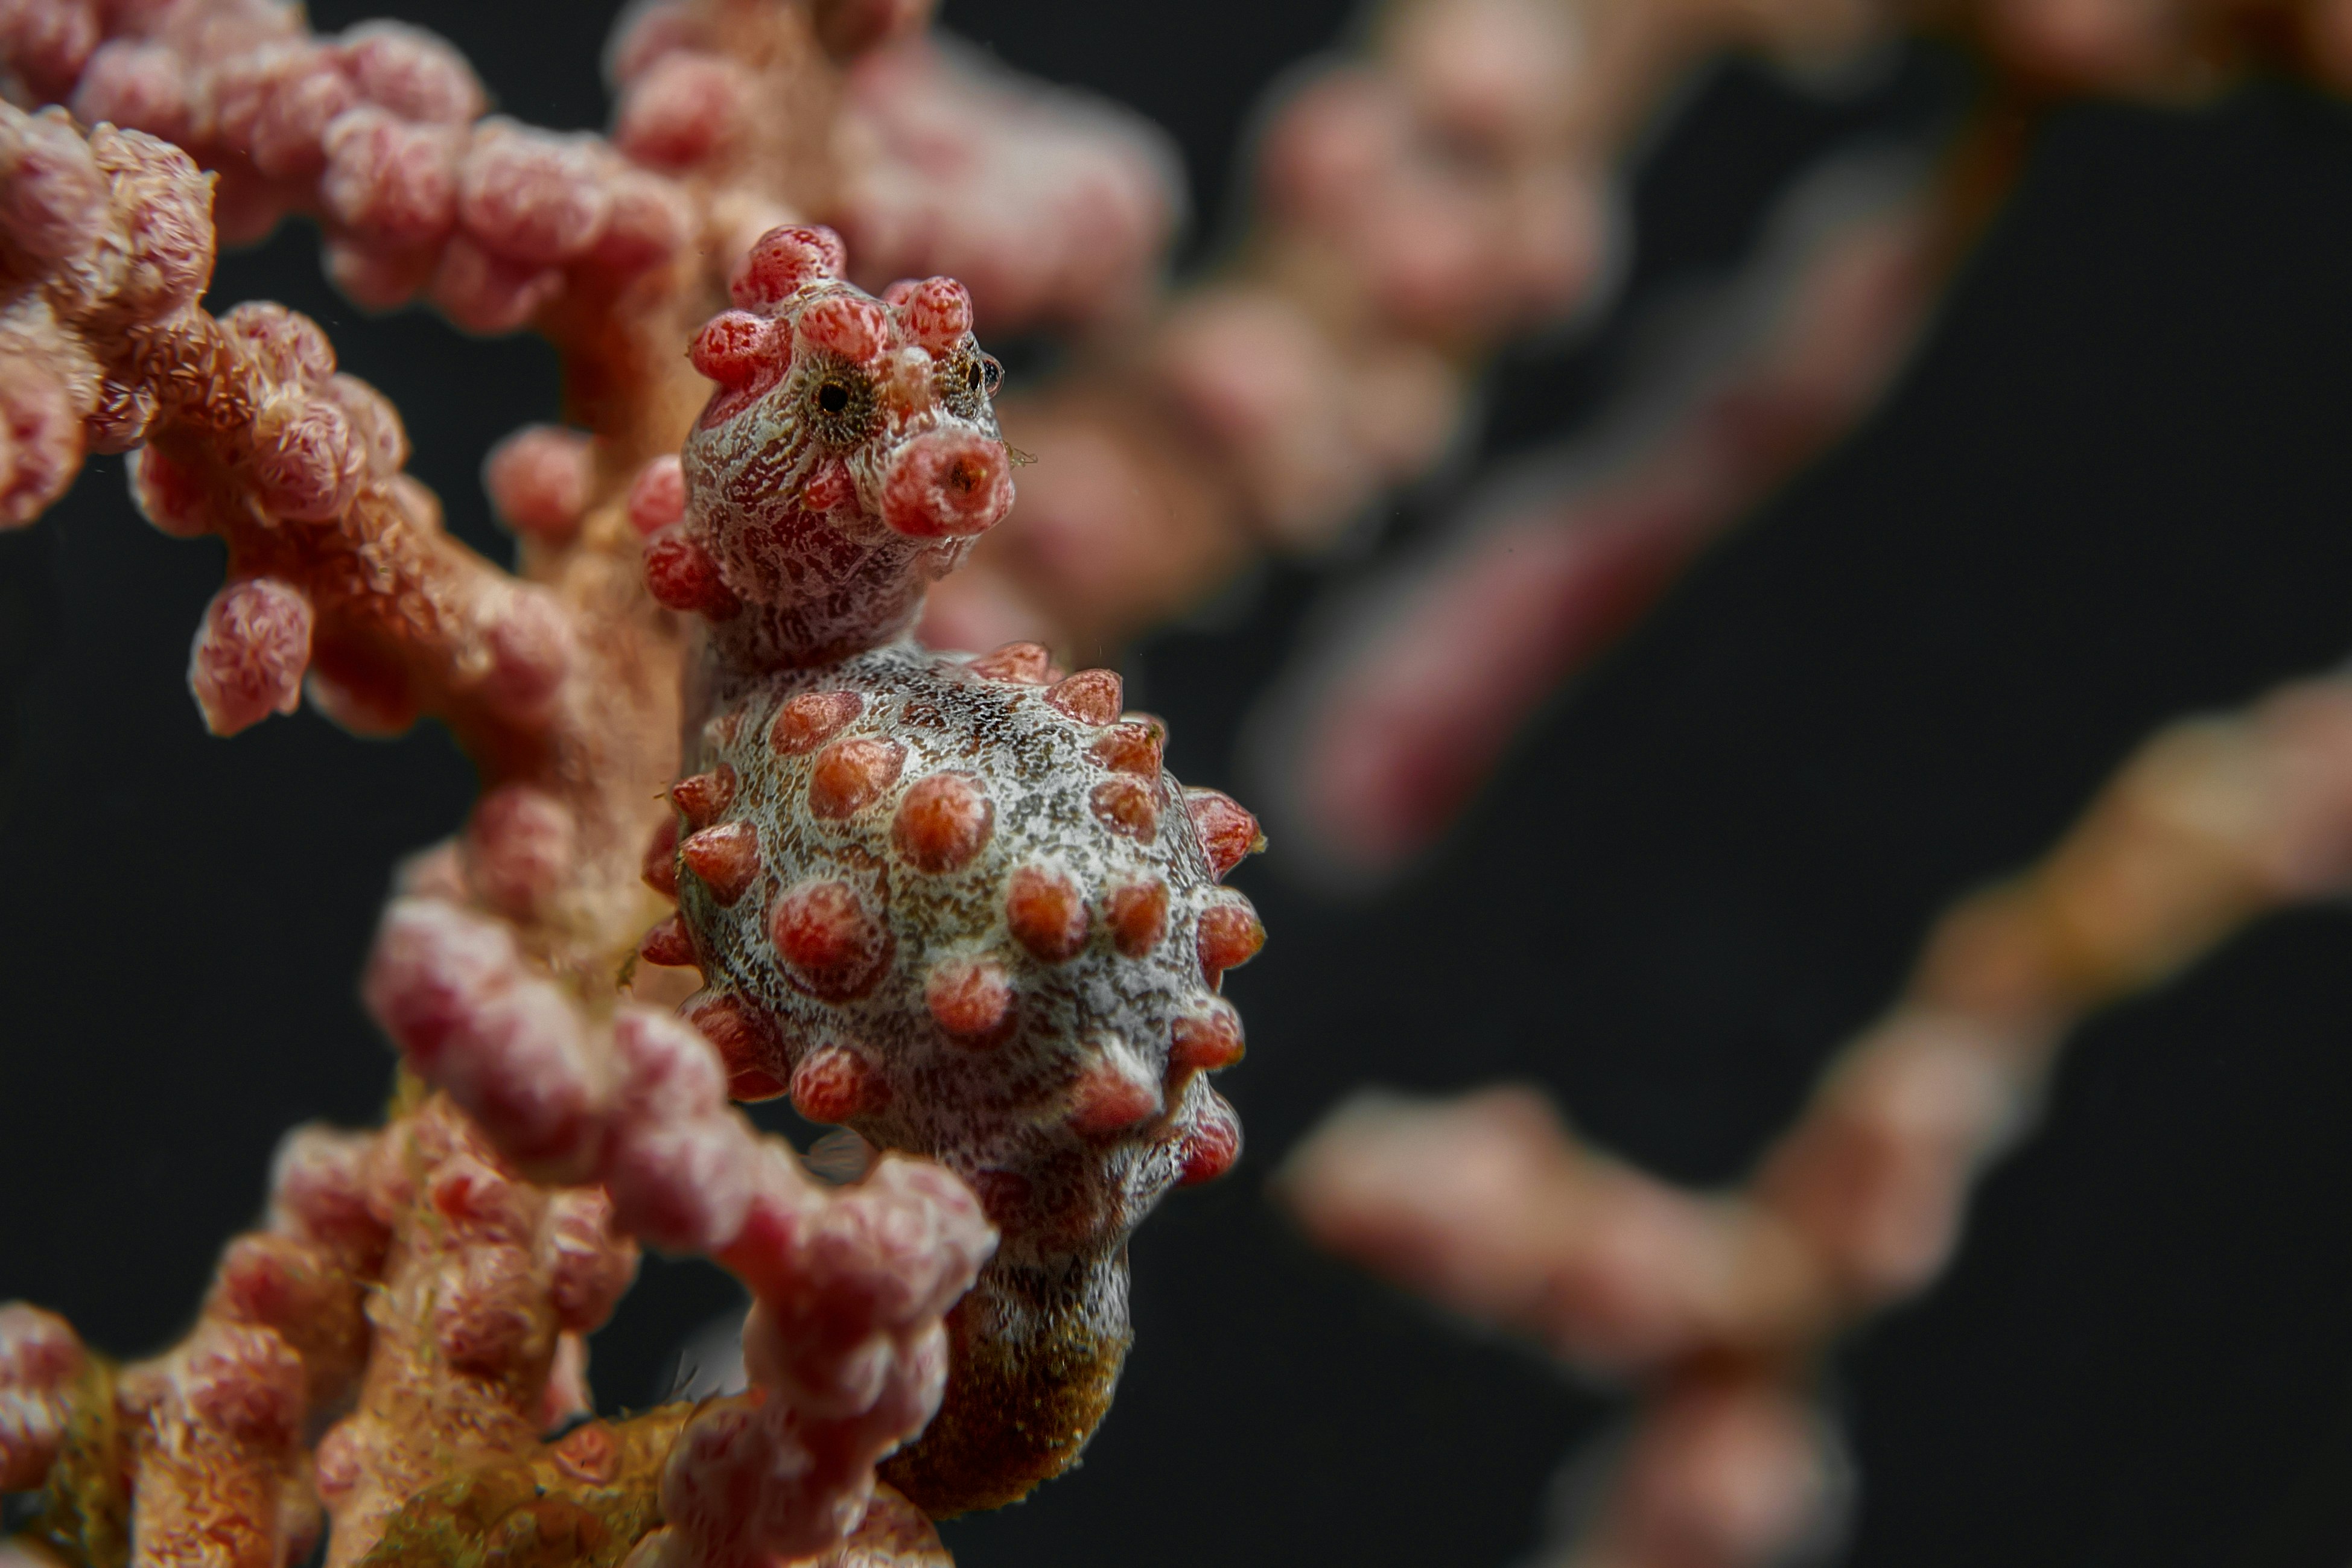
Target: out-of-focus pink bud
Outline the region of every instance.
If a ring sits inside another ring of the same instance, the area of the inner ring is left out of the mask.
[[[52,110],[33,117],[11,110],[0,114],[0,242],[39,263],[50,263],[83,253],[95,243],[108,217],[105,183],[83,137],[76,131],[62,110]]]
[[[847,255],[840,236],[831,229],[818,225],[794,225],[772,228],[759,237],[738,265],[730,284],[734,304],[747,310],[772,310],[809,282],[843,277]]]
[[[1497,161],[1532,156],[1561,131],[1588,52],[1576,13],[1536,0],[1447,0],[1400,13],[1388,54],[1419,116],[1457,144]]]
[[[0,1392],[36,1393],[58,1389],[81,1372],[87,1358],[78,1337],[66,1320],[19,1301],[0,1304]]]
[[[431,249],[402,250],[346,236],[330,239],[322,248],[322,267],[338,291],[363,310],[380,312],[394,309],[413,299],[434,280],[440,257]]]
[[[330,398],[294,393],[271,400],[256,421],[253,465],[255,483],[262,504],[277,517],[300,522],[323,522],[340,516],[351,504],[366,472],[367,452],[353,437],[350,423],[340,406]]]
[[[625,86],[673,50],[691,47],[698,35],[681,0],[631,0],[610,35],[604,64],[606,79],[616,88]]]
[[[337,117],[325,132],[327,166],[320,190],[329,211],[341,222],[396,247],[431,245],[448,232],[456,218],[458,163],[464,146],[463,133],[447,127],[411,122],[374,105],[363,105]]]
[[[576,531],[587,505],[593,473],[592,447],[588,435],[555,426],[533,424],[512,433],[495,445],[484,464],[483,483],[496,514],[515,531],[549,542],[566,540]]]
[[[354,26],[341,37],[341,63],[361,97],[409,120],[463,127],[486,110],[485,94],[470,66],[451,44],[429,32],[397,21],[373,20]]]
[[[272,1227],[314,1244],[364,1252],[380,1249],[388,1239],[388,1230],[369,1209],[366,1188],[367,1163],[377,1134],[344,1132],[315,1124],[295,1128],[282,1139],[273,1158],[270,1186]]]
[[[633,1240],[614,1229],[614,1203],[608,1194],[593,1186],[559,1192],[551,1197],[544,1231],[546,1247],[554,1256],[548,1291],[562,1325],[572,1333],[591,1333],[603,1325],[635,1276],[638,1254]]]
[[[19,77],[31,90],[36,102],[53,101],[68,92],[102,37],[100,18],[88,0],[18,0],[0,9],[0,57],[6,57],[12,74]]]
[[[456,1368],[487,1376],[499,1375],[520,1361],[530,1341],[537,1305],[530,1255],[516,1246],[478,1246],[467,1249],[453,1279],[445,1277],[442,1290],[433,1301],[427,1322],[443,1357]]]
[[[223,144],[247,155],[262,175],[274,181],[297,178],[317,172],[324,161],[323,139],[328,124],[358,99],[332,49],[307,39],[270,45],[247,53],[228,56],[217,64],[213,78],[214,133]]]
[[[1824,1431],[1819,1419],[1779,1387],[1761,1383],[1702,1381],[1676,1391],[1644,1421],[1627,1455],[1614,1513],[1605,1525],[1607,1546],[1621,1561],[1730,1563],[1773,1562],[1822,1533],[1835,1497]]]
[[[238,304],[218,319],[220,326],[234,350],[276,389],[311,388],[336,373],[334,350],[323,331],[309,318],[273,302],[253,301]]]
[[[486,249],[509,261],[529,266],[554,266],[580,256],[595,243],[608,216],[609,204],[596,154],[587,142],[493,120],[478,130],[461,169],[458,202],[459,221]]]
[[[614,144],[627,156],[656,168],[684,170],[726,150],[737,139],[757,83],[746,68],[722,56],[679,48],[667,53],[630,81],[620,105],[614,133]]]
[[[214,597],[194,640],[187,679],[210,732],[223,737],[236,734],[273,713],[291,715],[299,704],[302,679],[309,664],[314,612],[307,595],[293,585],[268,577],[231,583]]]
[[[692,223],[690,209],[679,188],[667,179],[639,169],[625,166],[613,172],[608,181],[609,214],[603,233],[585,263],[612,274],[627,275],[656,264],[677,254],[688,242]]]
[[[194,131],[190,75],[186,62],[175,50],[160,44],[117,38],[101,46],[84,70],[69,102],[76,117],[88,125],[106,122],[143,131],[175,142],[188,140]]]
[[[464,233],[452,235],[443,249],[431,285],[433,301],[459,327],[478,333],[497,334],[518,330],[562,289],[562,276],[551,268],[530,266],[493,254]]]
[[[207,1320],[198,1326],[174,1383],[176,1394],[186,1401],[186,1417],[235,1440],[266,1449],[289,1448],[300,1432],[306,1404],[305,1381],[301,1359],[275,1330]]]
[[[402,898],[389,905],[362,982],[362,999],[421,1074],[446,1090],[501,1152],[536,1179],[572,1183],[587,1178],[601,1154],[604,1134],[600,1090],[575,1007],[556,987],[526,972],[505,926],[431,899]]]
[[[175,538],[195,538],[208,531],[212,525],[207,514],[207,494],[197,476],[151,445],[133,450],[125,465],[132,502],[142,517],[160,531]]]
[[[65,387],[47,369],[28,358],[15,355],[0,358],[0,528],[28,524],[66,490],[80,468],[84,437],[80,421],[75,418]]]
[[[1047,91],[929,39],[869,54],[849,75],[848,125],[856,132],[838,208],[862,286],[877,288],[893,277],[949,274],[968,287],[983,328],[1013,332],[1043,323],[1093,323],[1142,302],[1181,209],[1179,170],[1163,135],[1131,113],[1064,90]]]
[[[60,1392],[81,1371],[87,1358],[79,1339],[65,1320],[21,1302],[0,1303],[0,1491],[33,1490],[44,1485],[64,1437],[68,1412]]]
[[[365,455],[367,473],[373,477],[391,478],[404,467],[410,452],[404,424],[392,403],[373,387],[352,376],[338,374],[328,379],[320,391],[341,409],[353,432],[354,439]]]
[[[210,279],[215,243],[211,176],[200,172],[184,151],[142,132],[101,127],[89,135],[89,152],[111,182],[113,207],[124,221],[129,264],[115,296],[117,303],[149,319],[158,319],[195,301]]]
[[[573,813],[555,796],[527,784],[512,783],[490,789],[477,804],[466,832],[466,862],[469,883],[484,904],[516,919],[528,919],[539,914],[572,863],[577,836]]]
[[[677,455],[666,455],[649,461],[633,482],[625,502],[631,525],[641,536],[651,534],[683,518],[688,497],[681,461]]]
[[[551,591],[532,585],[514,585],[495,609],[484,632],[491,662],[478,689],[483,702],[511,721],[527,724],[545,718],[577,656],[576,639],[568,611]]]

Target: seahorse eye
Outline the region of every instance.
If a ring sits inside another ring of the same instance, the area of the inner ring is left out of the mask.
[[[798,394],[806,428],[823,444],[839,451],[867,440],[880,426],[882,413],[873,382],[856,368],[835,362],[821,362],[809,370],[809,379],[800,383]]]

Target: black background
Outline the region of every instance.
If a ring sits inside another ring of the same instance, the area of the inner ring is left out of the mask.
[[[1251,1059],[1227,1077],[1252,1142],[1233,1180],[1172,1199],[1135,1246],[1137,1347],[1115,1412],[1079,1470],[1011,1511],[948,1527],[963,1564],[1502,1564],[1533,1548],[1559,1458],[1616,1417],[1612,1399],[1309,1253],[1260,1196],[1269,1166],[1349,1086],[1366,1079],[1437,1091],[1512,1077],[1548,1084],[1591,1134],[1677,1179],[1732,1179],[1790,1114],[1826,1052],[1887,999],[1927,920],[1950,895],[2037,852],[2140,734],[2179,711],[2230,704],[2352,652],[2352,116],[2297,89],[2264,84],[2194,112],[2085,107],[2060,114],[1896,392],[1848,443],[1774,499],[1537,725],[1433,865],[1369,902],[1333,902],[1285,879],[1281,848],[1238,873],[1274,933],[1267,954],[1228,983],[1250,1020]],[[37,528],[0,538],[0,1293],[58,1307],[110,1350],[152,1349],[185,1322],[223,1240],[253,1213],[274,1139],[299,1118],[372,1119],[390,1067],[352,993],[390,862],[458,822],[470,770],[438,731],[363,745],[306,713],[219,744],[203,735],[182,672],[220,556],[139,524],[107,459]],[[1854,1341],[1837,1375],[1863,1478],[1850,1561],[1869,1564],[2322,1564],[2352,1547],[2352,925],[2335,909],[2268,921],[2171,990],[2099,1020],[2074,1043],[2037,1134],[1985,1184],[1958,1265],[1934,1292]],[[1660,303],[1738,258],[1772,190],[1831,143],[1930,122],[1967,81],[1956,61],[1916,54],[1837,101],[1800,99],[1749,69],[1712,78],[1639,164],[1632,303],[1583,342],[1521,353],[1496,376],[1490,455],[1561,434],[1604,398]],[[1342,35],[1339,5],[954,0],[947,21],[1019,67],[1117,93],[1169,126],[1190,160],[1202,255],[1229,211],[1251,105],[1269,78]],[[361,319],[320,282],[309,235],[225,261],[214,301],[280,297],[328,322],[346,363],[394,397],[458,531],[495,548],[474,470],[491,439],[555,408],[551,359],[536,341],[467,342],[423,315]],[[1273,570],[1210,628],[1167,632],[1128,660],[1131,700],[1174,721],[1171,762],[1188,781],[1233,784],[1235,733],[1334,574]],[[599,124],[603,5],[507,3],[404,9],[460,42],[510,112],[555,126]],[[657,1396],[677,1340],[727,1299],[712,1270],[656,1262],[595,1349],[601,1395],[616,1406]],[[1460,476],[1395,508],[1389,538],[1431,528]],[[321,27],[367,14],[340,2],[315,7]]]

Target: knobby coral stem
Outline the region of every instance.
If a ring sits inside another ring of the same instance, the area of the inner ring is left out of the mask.
[[[418,1073],[442,1086],[467,1117],[449,1119],[521,1170],[578,1182],[620,1230],[671,1250],[707,1253],[726,1264],[751,1287],[755,1304],[744,1343],[754,1392],[700,1408],[683,1427],[662,1470],[658,1531],[635,1546],[640,1563],[697,1564],[809,1556],[835,1547],[868,1511],[877,1461],[926,1426],[940,1402],[948,1360],[942,1314],[969,1286],[997,1239],[969,1189],[939,1167],[890,1155],[856,1186],[831,1192],[811,1180],[786,1145],[760,1136],[729,1103],[726,1074],[709,1043],[687,1021],[646,1008],[625,1007],[608,1021],[587,1017],[554,985],[531,972],[501,927],[443,903],[414,898],[390,908],[363,988],[372,1009]],[[382,1501],[359,1518],[360,1544],[343,1556],[344,1517],[337,1515],[340,1560],[357,1561],[378,1521],[434,1476],[424,1464],[404,1467],[355,1451],[348,1464]],[[379,1408],[364,1398],[347,1441],[408,1451],[417,1437],[398,1400]],[[495,1212],[510,1190],[484,1166],[430,1179],[472,1184],[448,1201]],[[626,1279],[604,1269],[554,1300],[608,1303]],[[478,1311],[464,1321],[494,1333],[495,1319]]]
[[[631,591],[596,593],[594,559],[575,559],[551,586],[516,581],[441,531],[436,499],[404,472],[408,444],[396,413],[364,382],[338,372],[332,350],[313,322],[273,305],[243,305],[217,318],[194,304],[212,266],[211,183],[179,151],[138,131],[79,131],[56,110],[37,117],[0,107],[11,204],[27,220],[10,241],[12,282],[0,343],[11,400],[42,413],[15,447],[14,520],[25,520],[63,487],[87,449],[138,444],[130,464],[133,497],[153,524],[173,536],[217,535],[228,545],[231,584],[207,615],[192,655],[191,683],[212,727],[227,733],[295,704],[298,691],[354,730],[383,733],[429,714],[449,722],[493,786],[534,789],[546,804],[540,825],[567,841],[534,878],[507,878],[500,900],[510,915],[596,953],[625,945],[635,911],[634,854],[653,789],[667,771],[676,640]],[[584,632],[590,609],[604,612],[601,635]],[[477,862],[500,858],[476,835]]]

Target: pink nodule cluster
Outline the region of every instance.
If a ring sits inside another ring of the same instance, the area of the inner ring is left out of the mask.
[[[142,133],[102,128],[85,136],[60,110],[34,114],[0,106],[0,527],[27,524],[60,495],[79,472],[85,452],[121,452],[140,445],[158,413],[158,392],[127,362],[150,333],[163,337],[185,320],[211,275],[214,239],[208,181],[179,149]],[[264,457],[295,483],[315,473],[303,460],[315,446],[289,420]]]
[[[299,8],[265,0],[178,0],[138,5],[80,5],[51,0],[56,47],[19,68],[40,91],[61,95],[81,120],[139,129],[176,143],[222,176],[216,212],[225,239],[257,239],[290,211],[311,213],[328,225],[329,270],[360,303],[384,308],[425,291],[459,324],[482,332],[513,329],[564,288],[566,269],[622,278],[671,256],[687,238],[688,212],[665,177],[633,166],[593,138],[558,136],[483,115],[488,98],[467,63],[439,37],[399,22],[369,22],[331,37],[310,35]]]
[[[607,1023],[590,1021],[553,983],[530,972],[502,925],[437,900],[410,897],[391,907],[363,987],[369,1004],[420,1075],[443,1087],[502,1159],[543,1180],[588,1181],[622,1231],[670,1250],[700,1252],[721,1260],[750,1285],[756,1303],[744,1342],[753,1390],[691,1416],[670,1455],[660,1491],[668,1528],[640,1544],[646,1563],[719,1564],[764,1556],[793,1560],[835,1547],[868,1511],[877,1461],[923,1428],[939,1405],[948,1364],[942,1314],[969,1286],[997,1239],[968,1188],[938,1166],[887,1155],[858,1186],[832,1191],[808,1176],[787,1146],[760,1137],[729,1103],[727,1078],[712,1044],[676,1015],[626,1004]],[[625,1272],[605,1291],[592,1281],[556,1298],[615,1296]]]
[[[0,1492],[26,1490],[37,1486],[52,1467],[68,1419],[68,1388],[84,1369],[88,1360],[79,1337],[63,1319],[21,1303],[0,1304]]]
[[[971,288],[984,329],[998,335],[1045,326],[1096,327],[1141,309],[1181,212],[1181,171],[1155,127],[1109,104],[1021,82],[950,41],[929,38],[866,56],[850,73],[845,128],[853,141],[841,219],[857,279],[877,288],[892,278],[931,272],[951,274]]]

